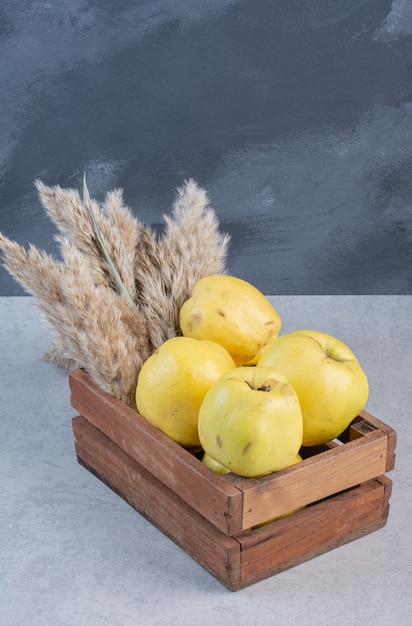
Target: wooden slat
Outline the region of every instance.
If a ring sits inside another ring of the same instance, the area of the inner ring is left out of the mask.
[[[231,474],[222,477],[215,474],[190,453],[174,442],[128,406],[111,395],[102,391],[84,371],[76,370],[70,374],[71,398],[73,407],[91,423],[192,507],[227,535],[233,535],[278,516],[354,486],[383,474],[394,466],[396,439],[396,432],[364,410],[341,437],[342,444],[337,440],[321,447],[316,454],[306,450],[310,456],[300,463],[265,477],[256,479],[244,478]]]
[[[77,455],[80,462],[143,515],[230,590],[235,591],[291,567],[384,526],[388,514],[391,481],[383,476],[344,493],[331,497],[287,518],[257,529],[229,538],[189,506],[149,472],[82,417],[73,418],[73,427]]]
[[[312,503],[385,473],[387,461],[387,437],[381,431],[375,430],[363,437],[330,449],[274,474],[257,479],[246,479],[232,475],[227,479],[244,492],[242,529],[246,529],[308,504]]]
[[[82,417],[73,418],[73,430],[76,440],[76,452],[80,463],[93,473],[178,545],[197,562],[204,567],[224,585],[230,588],[238,585],[240,577],[240,544],[234,539],[225,535],[189,506],[175,494]],[[138,545],[130,548],[138,550]]]
[[[351,490],[329,498],[294,515],[237,537],[242,549],[241,580],[237,588],[241,588],[301,563],[383,527],[388,517],[391,488],[391,481],[385,477],[379,477]]]
[[[142,465],[192,507],[228,535],[233,535],[241,531],[242,492],[213,472],[186,450],[174,442],[158,429],[153,426],[135,411],[113,396],[101,390],[83,370],[74,370],[69,376],[72,406],[87,420],[116,444],[132,458]]]
[[[394,470],[395,464],[396,454],[395,454],[397,442],[397,435],[395,430],[385,423],[368,412],[364,410],[359,414],[360,423],[365,422],[366,424],[370,424],[376,429],[385,434],[387,438],[387,456],[386,471]]]

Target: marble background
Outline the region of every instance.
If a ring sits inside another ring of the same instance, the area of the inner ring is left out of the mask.
[[[224,230],[232,236],[230,270],[270,294],[411,294],[412,102],[412,3],[408,0],[259,0],[191,0],[77,0],[53,2],[2,0],[0,7],[0,231],[26,245],[29,241],[54,253],[53,230],[36,197],[33,180],[39,177],[46,183],[79,188],[85,170],[92,195],[101,200],[112,187],[123,187],[126,202],[143,221],[161,228],[164,213],[172,207],[176,187],[192,176],[206,189]],[[21,295],[22,291],[1,268],[0,295]]]

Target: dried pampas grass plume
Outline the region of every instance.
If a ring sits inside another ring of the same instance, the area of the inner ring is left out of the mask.
[[[208,199],[205,191],[196,184],[194,180],[189,180],[180,188],[170,216],[165,215],[165,231],[157,242],[153,233],[148,229],[142,231],[137,252],[135,272],[138,286],[140,303],[148,321],[150,336],[154,347],[157,347],[166,340],[180,333],[179,320],[179,312],[182,305],[190,296],[195,283],[204,276],[220,273],[225,273],[229,242],[229,235],[219,233],[219,225],[214,211],[208,207]]]
[[[192,180],[186,181],[178,193],[171,215],[165,216],[165,231],[157,237],[152,229],[139,221],[125,205],[121,190],[108,192],[102,205],[91,199],[84,178],[83,199],[76,190],[45,186],[39,179],[35,182],[42,205],[58,230],[56,237],[60,248],[61,260],[56,260],[31,244],[28,249],[0,234],[0,249],[6,269],[34,298],[34,303],[41,311],[51,329],[54,345],[43,358],[58,366],[84,368],[101,387],[134,407],[134,396],[138,374],[143,363],[163,341],[180,334],[179,311],[184,301],[190,296],[194,284],[205,275],[224,273],[229,241],[229,237],[220,233],[216,215],[208,205],[207,194]]]

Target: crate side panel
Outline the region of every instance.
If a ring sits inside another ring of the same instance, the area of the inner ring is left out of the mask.
[[[271,475],[253,480],[232,476],[228,479],[242,491],[244,496],[242,529],[246,529],[306,505],[340,492],[385,473],[387,452],[387,437],[381,431],[374,431],[363,437],[335,447]]]
[[[374,480],[341,494],[333,496],[289,517],[242,535],[238,539],[242,545],[241,579],[238,589],[290,568],[379,529],[385,525],[388,517],[391,480],[383,478]]]
[[[70,373],[71,400],[72,406],[87,420],[130,456],[148,470],[181,498],[227,535],[234,535],[242,530],[242,492],[206,467],[189,452],[177,444],[132,409],[113,396],[104,392],[81,369]]]
[[[80,463],[88,469],[152,523],[229,589],[238,584],[240,576],[240,547],[237,541],[221,532],[188,505],[138,463],[131,458],[103,434],[86,420],[80,416],[73,419],[73,429],[76,440],[76,452]]]
[[[171,491],[85,420],[79,416],[73,420],[77,452],[80,462],[141,513],[229,589],[235,591],[310,559],[326,551],[378,529],[385,524],[388,513],[391,482],[386,476],[311,506],[295,515],[252,531],[245,532],[235,537],[227,537],[194,511]],[[313,528],[317,531],[307,538],[307,528]]]
[[[386,472],[394,469],[395,465],[396,456],[397,434],[395,430],[388,425],[377,418],[365,410],[363,410],[359,416],[361,420],[372,425],[376,429],[383,433],[387,436],[387,457]]]

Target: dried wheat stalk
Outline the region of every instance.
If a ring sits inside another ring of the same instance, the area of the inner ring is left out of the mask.
[[[144,361],[163,341],[180,333],[178,321],[180,307],[190,295],[193,285],[204,275],[224,272],[229,238],[219,232],[217,219],[212,209],[208,209],[206,193],[191,180],[180,189],[171,216],[165,216],[166,230],[158,238],[151,229],[140,222],[124,204],[121,190],[108,193],[101,207],[90,198],[85,182],[83,200],[76,190],[45,186],[40,180],[35,182],[42,204],[59,231],[56,238],[60,245],[61,261],[57,261],[31,244],[28,250],[0,233],[0,247],[6,269],[34,298],[34,303],[42,312],[52,331],[54,345],[44,357],[56,365],[68,367],[83,367],[101,387],[133,406],[137,376]]]

